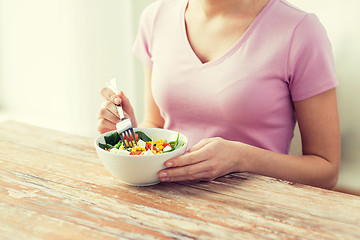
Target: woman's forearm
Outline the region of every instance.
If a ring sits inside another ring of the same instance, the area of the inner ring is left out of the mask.
[[[145,121],[147,120],[144,121],[140,124],[137,126],[140,128],[161,128],[164,126],[156,122],[152,121]]]
[[[331,189],[336,185],[338,176],[339,165],[331,162],[338,162],[336,161],[329,161],[319,156],[313,155],[305,155],[299,156],[282,154],[273,152],[248,145],[245,146],[246,152],[242,143],[239,143],[239,147],[243,150],[243,154],[239,154],[242,156],[241,162],[238,166],[244,166],[245,171],[262,175],[269,176],[290,181],[324,188]]]

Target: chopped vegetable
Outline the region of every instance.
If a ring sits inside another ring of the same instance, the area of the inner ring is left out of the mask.
[[[115,132],[109,135],[105,136],[104,135],[104,139],[107,145],[108,144],[109,144],[113,146],[119,142],[120,141],[120,137],[118,133],[119,132]]]
[[[140,131],[138,131],[134,133],[138,134],[138,138],[139,138],[145,142],[151,142],[151,139],[144,133]]]
[[[99,147],[105,150],[113,148],[113,146],[109,144],[107,144],[99,143]]]
[[[183,142],[179,140],[179,132],[176,140],[177,141],[173,141],[169,142],[169,145],[171,145],[171,149],[170,149],[166,151],[163,152],[169,152],[173,151],[178,148],[184,145],[184,143]]]
[[[158,154],[165,153],[173,151],[178,148],[182,147],[185,143],[179,140],[179,134],[177,135],[177,139],[174,141],[168,142],[162,139],[154,141],[150,138],[144,133],[140,131],[137,131],[135,136],[138,144],[132,148],[126,148],[122,142],[118,133],[116,132],[113,133],[104,137],[106,144],[99,143],[99,147],[105,150],[116,153],[120,154],[141,155]]]
[[[130,141],[130,139],[131,137],[131,141],[134,141],[133,137],[131,134],[129,139],[128,135],[127,137],[126,135],[126,139]],[[139,134],[135,133],[135,138],[137,142],[138,140],[138,135]]]

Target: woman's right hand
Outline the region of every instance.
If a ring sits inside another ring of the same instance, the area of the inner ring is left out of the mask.
[[[122,91],[118,95],[108,88],[101,88],[101,94],[105,99],[98,113],[97,128],[100,134],[116,129],[116,123],[119,121],[120,117],[117,111],[116,105],[121,104],[124,112],[125,117],[130,119],[133,127],[137,127],[137,123],[134,111],[132,106],[129,100]]]

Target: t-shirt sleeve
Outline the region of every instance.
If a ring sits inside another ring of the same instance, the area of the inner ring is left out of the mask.
[[[331,44],[329,40],[325,29],[318,19],[314,14],[307,14],[299,23],[295,29],[293,35],[289,51],[288,64],[288,71],[289,87],[293,101],[298,101],[306,99],[336,87],[338,86],[338,81],[336,76],[334,59]]]
[[[144,64],[149,68],[152,69],[153,62],[152,61],[152,44],[153,24],[154,20],[153,19],[153,14],[154,4],[151,4],[143,11],[140,17],[139,26],[139,27],[133,46],[132,50],[136,57]]]

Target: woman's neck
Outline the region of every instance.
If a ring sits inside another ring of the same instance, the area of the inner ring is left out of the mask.
[[[203,14],[204,17],[209,18],[220,16],[228,16],[258,14],[261,10],[267,3],[270,0],[189,0],[188,9],[193,8],[200,12],[197,13]]]

